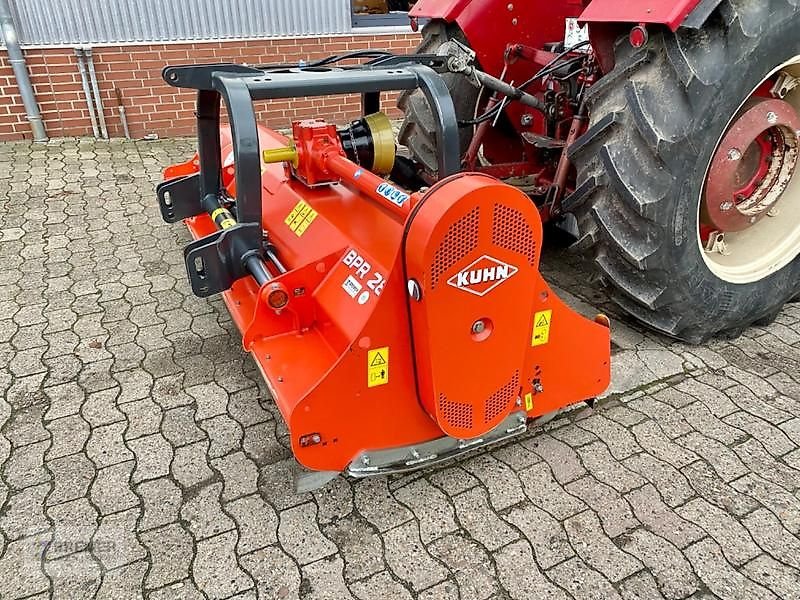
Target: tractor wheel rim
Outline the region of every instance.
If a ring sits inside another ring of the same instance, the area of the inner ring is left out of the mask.
[[[700,204],[698,239],[706,265],[719,278],[732,283],[744,284],[758,281],[783,268],[800,254],[800,176],[796,176],[800,159],[800,55],[776,68],[759,83],[732,118],[720,139],[708,169]],[[777,82],[790,82],[788,89]]]

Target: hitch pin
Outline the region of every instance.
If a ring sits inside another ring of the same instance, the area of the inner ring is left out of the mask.
[[[252,252],[243,257],[243,262],[260,287],[274,279],[262,258],[256,252]],[[232,228],[237,225],[237,221],[231,212],[225,207],[220,205],[218,199],[214,196],[209,196],[205,199],[216,206],[209,211],[212,220],[219,229],[224,231]],[[263,162],[267,164],[282,162],[289,162],[297,167],[298,155],[296,147],[292,145],[280,148],[264,150],[262,154]],[[287,271],[274,252],[270,247],[266,253],[268,259],[274,264],[276,269],[282,274]]]
[[[257,283],[260,287],[272,280],[273,277],[257,252],[251,251],[242,257],[242,261]],[[213,202],[218,206],[209,212],[214,223],[220,230],[224,231],[232,228],[238,224],[233,215],[227,208],[219,205],[219,201],[214,197]]]

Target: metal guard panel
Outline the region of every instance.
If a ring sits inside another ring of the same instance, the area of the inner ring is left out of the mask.
[[[663,24],[668,26],[673,31],[677,30],[689,15],[703,0],[652,0],[648,2],[619,2],[619,0],[593,0],[584,11],[580,18],[580,22],[591,23],[634,23]]]
[[[528,431],[528,421],[524,411],[518,411],[509,415],[495,428],[480,438],[467,440],[450,437],[444,437],[414,445],[398,448],[364,451],[345,469],[348,476],[359,478],[407,472],[441,463],[475,450],[522,434]]]
[[[449,22],[455,20],[464,9],[470,2],[470,0],[449,0],[445,1],[439,0],[419,0],[408,14],[413,18],[434,18],[443,19]]]

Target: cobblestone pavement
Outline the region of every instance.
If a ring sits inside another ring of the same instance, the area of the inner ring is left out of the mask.
[[[98,144],[66,139],[46,145],[0,145],[0,491],[0,598],[230,598],[433,599],[800,598],[800,304],[790,305],[772,326],[750,329],[742,339],[694,348],[666,341],[619,322],[615,324],[615,375],[612,393],[593,410],[584,408],[552,422],[545,431],[453,464],[408,476],[355,482],[340,480],[313,494],[294,495],[288,490],[292,467],[286,431],[219,299],[200,300],[189,294],[180,252],[187,233],[160,221],[152,190],[161,166],[190,154],[191,141]],[[548,257],[548,274],[577,306],[603,303],[568,259]]]

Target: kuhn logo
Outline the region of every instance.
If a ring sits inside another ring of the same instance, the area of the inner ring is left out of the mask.
[[[518,268],[502,262],[487,255],[484,255],[448,280],[449,285],[479,296],[484,296],[518,272]]]

